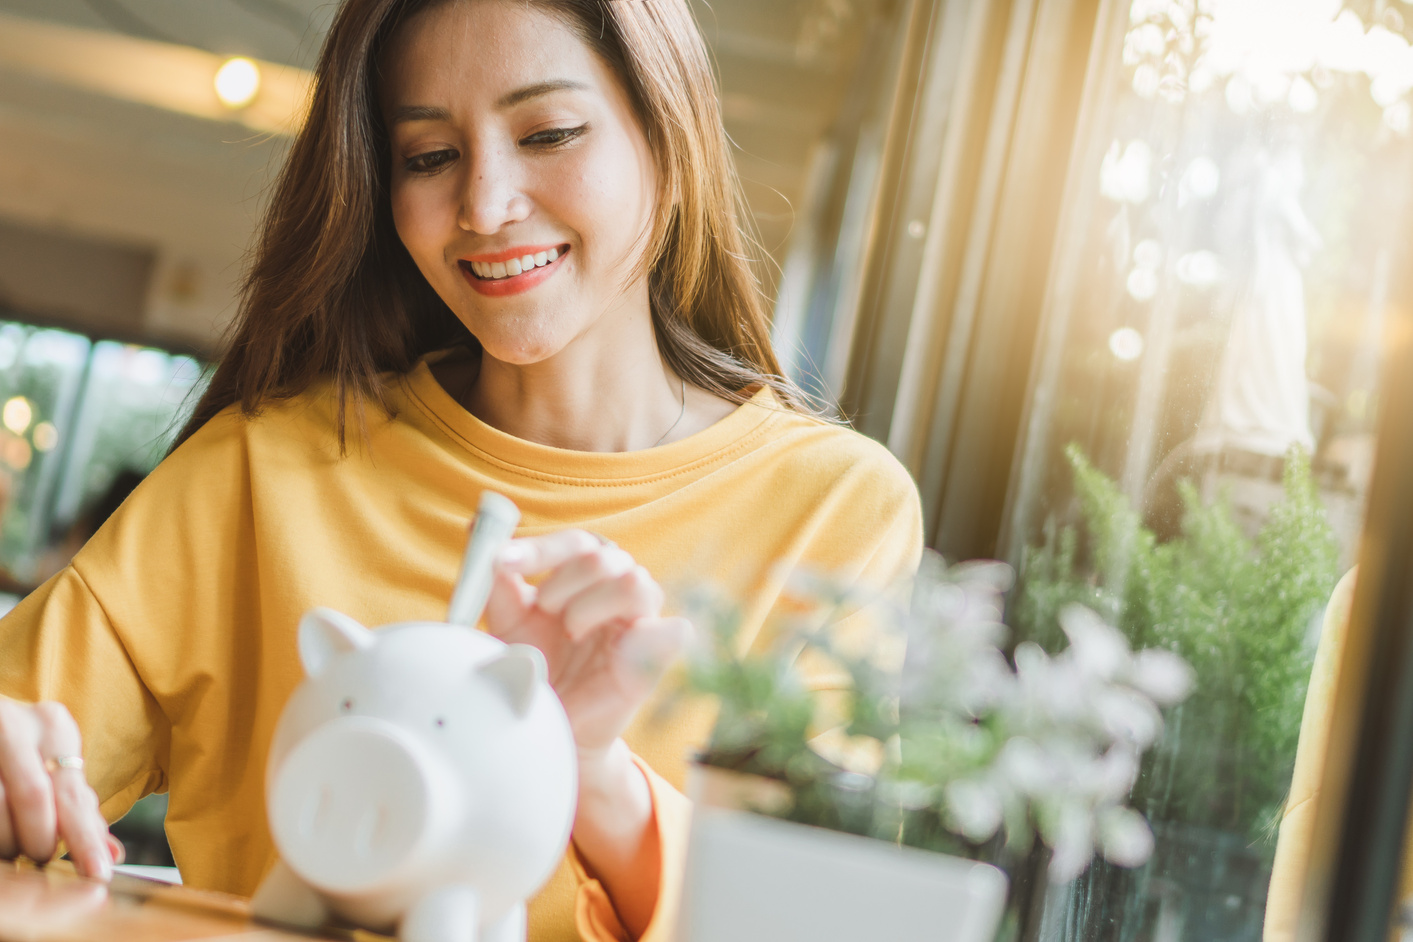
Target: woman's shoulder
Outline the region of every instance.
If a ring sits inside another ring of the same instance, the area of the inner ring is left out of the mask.
[[[369,434],[394,419],[402,407],[399,377],[394,374],[380,376],[382,401],[341,397],[333,377],[320,378],[296,394],[270,398],[248,411],[239,403],[228,405],[200,427],[172,453],[168,460],[200,461],[216,455],[274,446],[291,455],[338,457],[357,450]]]
[[[916,497],[916,486],[909,472],[886,446],[846,425],[806,414],[782,409],[780,417],[774,422],[767,443],[783,469],[802,483],[809,481],[831,484],[847,481]]]
[[[914,570],[922,547],[923,533],[921,499],[910,472],[884,445],[849,427],[791,411],[771,418],[769,435],[757,451],[749,488],[764,517],[793,520],[797,531],[810,535],[809,561],[823,570],[861,578],[880,586]]]

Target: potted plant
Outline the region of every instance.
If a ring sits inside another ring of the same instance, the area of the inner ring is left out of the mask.
[[[906,606],[864,601],[820,578],[798,578],[791,588],[808,612],[770,630],[774,642],[742,656],[736,649],[738,618],[729,607],[698,599],[695,614],[704,641],[688,662],[687,687],[718,699],[718,720],[696,770],[698,801],[680,935],[686,942],[770,938],[789,925],[789,936],[825,940],[866,937],[992,940],[1006,895],[1003,870],[1023,875],[1039,836],[1050,881],[1071,881],[1097,853],[1122,866],[1141,865],[1153,848],[1152,832],[1127,801],[1142,755],[1163,733],[1160,708],[1181,702],[1193,680],[1183,660],[1165,649],[1133,652],[1123,634],[1080,605],[1064,607],[1055,617],[1070,645],[1056,656],[1027,641],[1007,656],[1002,598],[1012,579],[1007,566],[987,562],[948,567],[936,556],[927,557]],[[761,929],[773,915],[782,926]]]

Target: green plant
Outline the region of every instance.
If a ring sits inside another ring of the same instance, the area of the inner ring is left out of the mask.
[[[1190,686],[1190,669],[1167,651],[1132,651],[1123,635],[1083,606],[1068,606],[1055,616],[1070,645],[1053,657],[1031,642],[1016,647],[1013,666],[1001,651],[1007,632],[1001,621],[1003,594],[1012,581],[1008,566],[980,562],[950,568],[929,555],[915,583],[910,606],[898,609],[876,601],[866,606],[824,579],[797,579],[798,596],[814,604],[814,616],[771,627],[774,643],[742,656],[736,649],[739,613],[707,598],[695,605],[695,619],[708,641],[689,660],[688,687],[716,697],[720,712],[702,763],[777,780],[788,787],[789,801],[774,812],[791,820],[944,852],[996,855],[1013,862],[1027,858],[1037,833],[1051,850],[1050,878],[1067,882],[1087,867],[1096,850],[1115,863],[1135,867],[1150,854],[1154,842],[1145,820],[1125,804],[1142,756],[1164,728],[1158,706],[1181,702]]]
[[[1156,645],[1181,655],[1197,672],[1197,694],[1174,712],[1168,732],[1149,757],[1135,791],[1135,804],[1153,818],[1234,831],[1268,844],[1288,788],[1312,659],[1311,630],[1337,579],[1337,547],[1311,478],[1308,458],[1297,448],[1285,463],[1283,494],[1254,540],[1241,531],[1224,499],[1205,505],[1191,481],[1179,483],[1184,512],[1179,536],[1160,542],[1116,486],[1073,445],[1065,452],[1073,470],[1081,520],[1078,526],[1047,525],[1042,543],[1026,553],[1014,621],[1021,635],[1049,647],[1055,645],[1054,614],[1066,603],[1083,601],[1117,625],[1135,645]]]

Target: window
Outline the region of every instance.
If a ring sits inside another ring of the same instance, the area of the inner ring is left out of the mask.
[[[1134,0],[1111,9],[1118,22],[1097,25],[1114,42],[1097,45],[1072,182],[1059,233],[1007,510],[1009,554],[1021,571],[1009,618],[1021,635],[1052,643],[1057,607],[1078,600],[1114,619],[1135,643],[1177,649],[1198,671],[1198,692],[1171,715],[1165,739],[1146,764],[1133,792],[1157,836],[1157,850],[1146,866],[1131,872],[1098,863],[1072,886],[1052,889],[1038,918],[1042,938],[1260,940],[1278,828],[1288,795],[1307,688],[1318,643],[1331,590],[1354,561],[1373,456],[1380,340],[1410,208],[1410,50],[1403,3],[1350,5],[1314,0]]]
[[[205,365],[190,356],[105,340],[95,342],[78,334],[0,320],[0,492],[0,568],[8,573],[12,593],[32,585],[50,563],[45,550],[107,491],[121,471],[146,475],[163,455],[206,380]]]

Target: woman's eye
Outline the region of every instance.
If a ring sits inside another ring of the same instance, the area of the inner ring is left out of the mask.
[[[405,160],[405,169],[409,172],[417,174],[428,174],[436,172],[444,167],[459,156],[455,150],[448,149],[418,154]]]
[[[587,124],[576,127],[568,128],[555,128],[535,133],[519,141],[522,146],[538,147],[544,149],[552,149],[565,144],[581,135],[587,128]]]

